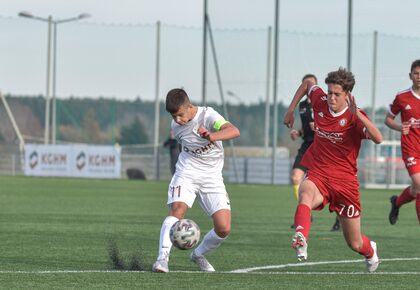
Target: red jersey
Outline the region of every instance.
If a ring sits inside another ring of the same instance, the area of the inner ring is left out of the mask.
[[[404,123],[406,122],[411,123],[410,129],[408,134],[406,135],[401,134],[401,145],[402,149],[403,157],[408,156],[415,156],[420,157],[420,96],[414,93],[413,89],[408,89],[398,93],[395,98],[393,102],[390,106],[390,113],[394,116],[401,114],[401,122]]]
[[[335,113],[328,108],[327,95],[319,86],[313,86],[309,91],[309,97],[311,101],[314,113],[315,133],[314,142],[306,152],[301,163],[312,172],[329,178],[347,180],[355,180],[357,183],[357,159],[361,144],[361,140],[367,138],[365,127],[361,121],[347,108],[340,112]],[[362,111],[365,116],[366,114]]]

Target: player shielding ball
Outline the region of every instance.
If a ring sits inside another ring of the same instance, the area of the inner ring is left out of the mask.
[[[176,170],[169,185],[168,196],[169,215],[165,219],[160,230],[159,253],[157,259],[151,270],[155,272],[169,272],[169,256],[172,245],[169,233],[173,224],[184,217],[187,209],[192,206],[196,198],[204,211],[213,221],[214,228],[207,233],[201,242],[191,255],[192,261],[196,263],[202,271],[209,272],[216,271],[204,256],[218,247],[229,235],[231,227],[231,210],[229,198],[223,180],[222,171],[224,163],[224,152],[222,141],[232,139],[240,136],[240,130],[227,121],[211,107],[203,107],[195,106],[191,103],[187,94],[183,89],[174,89],[168,92],[166,99],[166,109],[171,115],[173,119],[171,126],[175,137],[182,147],[176,166]]]
[[[305,80],[298,88],[284,117],[284,124],[291,129],[294,122],[294,111],[301,98],[307,94],[311,101],[314,113],[315,132],[314,141],[303,157],[302,163],[308,170],[305,180],[301,184],[299,190],[299,202],[295,214],[295,233],[292,240],[292,246],[296,251],[298,260],[304,262],[307,258],[307,243],[311,225],[311,210],[322,210],[329,202],[329,210],[336,212],[341,224],[344,237],[349,247],[365,257],[368,271],[373,273],[379,265],[376,244],[366,236],[361,234],[360,216],[361,212],[360,195],[357,174],[357,161],[362,139],[369,139],[378,144],[382,142],[382,135],[362,110],[357,107],[354,97],[351,92],[355,84],[353,73],[341,68],[336,71],[330,72],[325,80],[329,91],[326,93],[310,79]]]
[[[410,202],[416,199],[416,210],[418,220],[420,224],[420,59],[414,61],[411,66],[409,77],[412,82],[411,88],[398,93],[393,102],[390,106],[390,110],[385,119],[385,124],[392,129],[401,132],[401,143],[402,157],[412,181],[411,185],[404,189],[399,196],[394,195],[390,198],[391,204],[391,210],[389,216],[389,221],[393,226],[397,221],[400,207],[405,204]],[[401,113],[401,124],[397,123],[395,117]]]

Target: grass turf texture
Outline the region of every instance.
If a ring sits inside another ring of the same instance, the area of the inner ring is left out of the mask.
[[[297,263],[294,251],[290,248],[292,232],[291,228],[296,202],[289,186],[246,185],[228,185],[232,206],[232,233],[226,242],[207,257],[219,273],[212,274],[175,272],[166,274],[157,274],[149,272],[157,254],[160,226],[168,211],[166,204],[167,182],[154,182],[119,180],[101,180],[13,177],[0,177],[0,289],[176,289],[180,288],[203,289],[330,289],[334,288],[351,289],[381,288],[386,289],[418,289],[420,276],[416,274],[395,274],[395,272],[420,272],[420,261],[383,261],[376,274],[359,274],[366,271],[364,262],[328,264],[260,270],[255,273],[226,273],[236,269]],[[406,206],[400,210],[400,218],[395,227],[388,224],[389,196],[400,191],[362,190],[362,231],[378,243],[379,256],[384,259],[420,257],[420,236],[413,203]],[[309,243],[309,262],[360,260],[360,256],[347,248],[341,232],[329,232],[335,217],[327,211],[315,212]],[[170,271],[198,271],[197,266],[189,260],[190,251],[181,251],[174,248],[171,256]],[[186,215],[198,223],[204,235],[211,227],[211,222],[196,204]],[[118,269],[144,270],[148,272],[104,272],[116,268],[110,257],[110,253],[119,256],[125,264]]]

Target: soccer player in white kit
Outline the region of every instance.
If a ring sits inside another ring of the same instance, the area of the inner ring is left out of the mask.
[[[182,148],[176,166],[176,171],[168,187],[168,198],[169,214],[163,222],[160,233],[159,252],[156,262],[152,266],[152,272],[169,272],[168,262],[172,245],[169,235],[170,229],[178,220],[184,218],[187,209],[191,207],[196,199],[206,214],[212,218],[214,227],[204,237],[201,242],[191,255],[191,260],[197,264],[202,271],[209,272],[216,271],[204,256],[215,249],[226,239],[230,232],[231,222],[231,211],[229,198],[223,180],[222,171],[224,163],[224,153],[222,141],[232,139],[240,136],[240,130],[223,118],[220,114],[210,107],[194,106],[190,101],[186,92],[182,89],[173,89],[168,92],[166,99],[166,109],[173,118],[171,125],[176,140],[181,144]]]

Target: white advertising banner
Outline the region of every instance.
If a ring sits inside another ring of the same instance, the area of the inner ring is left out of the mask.
[[[61,176],[91,178],[121,178],[121,150],[119,147],[107,146],[85,145],[53,145],[27,144],[25,147],[25,175],[32,176]]]

